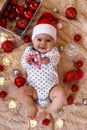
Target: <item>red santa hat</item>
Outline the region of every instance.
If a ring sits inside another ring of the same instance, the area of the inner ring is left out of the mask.
[[[38,23],[34,26],[32,36],[32,40],[39,34],[47,34],[51,36],[52,36],[52,37],[56,43],[56,37],[57,33],[56,26],[55,26],[58,22],[58,18],[51,14],[52,13],[46,12],[39,18],[40,19],[36,22]]]

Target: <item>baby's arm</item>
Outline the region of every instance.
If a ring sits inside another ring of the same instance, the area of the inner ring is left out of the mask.
[[[55,46],[49,54],[49,58],[50,62],[53,62],[51,63],[55,66],[59,63],[60,57],[60,55],[58,50]]]
[[[30,65],[27,61],[27,56],[29,55],[30,51],[30,47],[27,47],[22,56],[21,61],[21,65],[26,69],[30,67]]]

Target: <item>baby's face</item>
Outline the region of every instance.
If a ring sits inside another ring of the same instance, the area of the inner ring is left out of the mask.
[[[53,48],[54,44],[54,40],[50,35],[44,34],[40,34],[36,36],[33,41],[33,45],[35,49],[41,53],[45,53],[49,51]]]

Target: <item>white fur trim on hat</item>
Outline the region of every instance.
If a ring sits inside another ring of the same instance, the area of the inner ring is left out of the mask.
[[[33,30],[32,36],[32,40],[39,34],[47,34],[53,37],[53,38],[56,43],[56,28],[53,26],[49,24],[39,24],[35,26]]]

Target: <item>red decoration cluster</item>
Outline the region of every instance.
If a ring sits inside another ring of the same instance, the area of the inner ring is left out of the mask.
[[[84,75],[83,71],[79,68],[83,66],[83,61],[81,60],[77,60],[79,61],[74,62],[76,61],[73,61],[74,65],[77,69],[69,70],[69,71],[65,73],[64,78],[64,80],[62,81],[70,83],[74,83],[71,87],[72,92],[74,93],[78,91],[79,87],[75,84],[75,82],[82,79]],[[74,101],[74,98],[71,94],[69,97],[68,95],[67,102],[70,106]],[[75,94],[73,94],[73,95],[74,95]]]
[[[8,21],[9,19],[11,21],[16,19],[17,22],[16,23],[17,27],[22,30],[24,30],[28,24],[29,20],[30,21],[38,7],[39,4],[40,3],[34,0],[29,0],[23,1],[25,2],[23,7],[23,5],[19,5],[18,1],[16,0],[10,0],[7,5],[3,12],[2,13],[0,19],[0,26],[4,27],[5,29]]]
[[[4,66],[0,64],[0,71],[1,73],[4,69]]]

